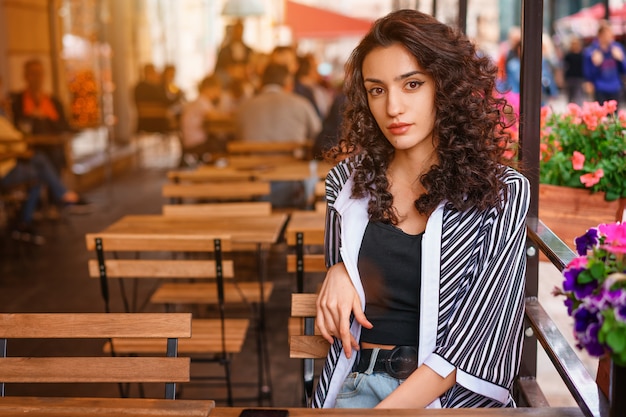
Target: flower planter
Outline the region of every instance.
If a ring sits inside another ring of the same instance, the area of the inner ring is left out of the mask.
[[[605,200],[604,193],[590,193],[589,190],[545,184],[540,184],[539,197],[539,218],[575,252],[574,239],[583,234],[586,230],[599,224],[622,220],[626,206],[626,198],[609,202]],[[596,382],[601,390],[612,403],[618,400],[612,398],[615,391],[611,392],[612,383],[617,383],[624,387],[624,378],[625,372],[624,368],[612,366],[612,362],[609,357],[604,357],[599,360]],[[611,417],[616,416],[626,416],[625,414],[611,414]],[[542,255],[541,260],[546,261],[548,260]],[[622,395],[622,403],[626,398]],[[620,402],[617,406],[623,407]]]
[[[575,251],[574,239],[582,234],[588,229],[601,223],[612,222],[616,220],[621,220],[625,206],[626,198],[609,202],[605,200],[603,192],[593,193],[585,189],[567,187],[545,184],[540,184],[539,195],[539,218],[566,244]]]

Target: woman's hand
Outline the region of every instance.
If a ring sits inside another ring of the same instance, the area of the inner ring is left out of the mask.
[[[322,336],[332,344],[334,336],[341,340],[346,357],[350,359],[352,349],[358,350],[358,343],[349,331],[351,312],[359,324],[367,328],[373,327],[364,314],[358,294],[351,281],[344,264],[340,262],[329,268],[317,299],[317,312],[316,323],[321,332]]]

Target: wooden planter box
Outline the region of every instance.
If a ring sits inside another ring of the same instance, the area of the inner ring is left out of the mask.
[[[540,184],[539,197],[539,218],[573,250],[575,250],[574,239],[585,233],[587,229],[594,227],[601,223],[609,223],[622,218],[626,199],[608,202],[604,198],[604,193],[590,193],[589,190],[544,184]]]

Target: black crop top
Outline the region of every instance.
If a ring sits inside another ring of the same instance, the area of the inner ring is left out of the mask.
[[[370,222],[367,226],[359,252],[358,267],[365,293],[366,305],[365,314],[374,327],[370,329],[362,328],[361,341],[377,344],[418,346],[419,302],[421,275],[421,248],[423,232],[417,235],[409,235],[393,225],[379,222]]]

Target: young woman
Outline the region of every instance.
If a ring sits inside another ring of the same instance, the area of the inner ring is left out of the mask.
[[[318,298],[317,326],[332,345],[313,400],[314,407],[514,407],[510,390],[518,370],[522,343],[525,261],[525,221],[529,200],[529,183],[521,174],[503,164],[502,154],[509,142],[500,109],[506,104],[494,94],[496,67],[486,58],[478,57],[474,45],[458,31],[414,10],[399,10],[377,21],[353,53],[346,67],[347,104],[343,137],[331,156],[342,161],[327,176],[326,187],[328,204],[326,234],[328,272]]]

